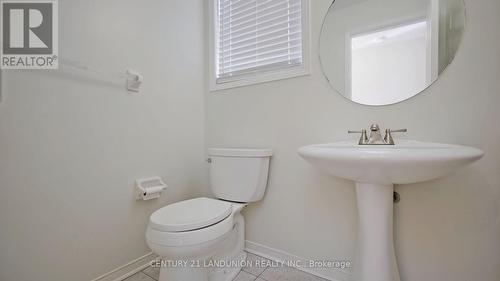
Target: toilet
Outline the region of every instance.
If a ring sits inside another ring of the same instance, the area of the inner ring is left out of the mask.
[[[146,242],[154,253],[162,257],[159,281],[230,281],[238,274],[246,258],[244,250],[245,236],[245,225],[241,210],[250,203],[259,201],[263,198],[267,186],[269,166],[272,150],[268,149],[235,149],[215,148],[208,151],[210,170],[210,187],[216,199],[202,197],[183,201],[168,205],[156,211],[151,215],[146,232]]]

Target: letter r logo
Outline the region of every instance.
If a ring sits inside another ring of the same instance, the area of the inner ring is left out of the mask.
[[[3,30],[3,54],[52,54],[53,50],[53,3],[35,2],[6,2],[2,4]]]

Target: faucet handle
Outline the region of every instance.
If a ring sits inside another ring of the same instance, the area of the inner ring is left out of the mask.
[[[348,133],[351,134],[361,134],[359,141],[359,144],[362,145],[368,143],[367,131],[364,129],[360,131],[353,131],[349,130]]]
[[[386,143],[387,144],[392,145],[396,144],[394,142],[393,136],[392,138],[392,133],[405,133],[409,130],[405,129],[400,129],[394,130],[390,129],[386,129],[384,140]]]
[[[393,133],[403,132],[404,133],[408,132],[408,130],[406,129],[399,129],[395,130],[389,129],[390,132]]]

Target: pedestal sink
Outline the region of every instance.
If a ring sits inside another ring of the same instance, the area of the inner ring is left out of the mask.
[[[460,167],[475,162],[483,156],[483,152],[478,149],[464,146],[401,140],[394,145],[359,145],[353,142],[341,142],[306,146],[299,149],[299,155],[316,167],[332,175],[355,181],[359,221],[358,222],[358,248],[354,271],[354,281],[400,281],[399,273],[394,250],[393,235],[393,200],[394,184],[408,184],[426,181],[445,176]]]

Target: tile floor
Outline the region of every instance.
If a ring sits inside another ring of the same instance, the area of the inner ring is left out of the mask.
[[[327,280],[305,273],[294,268],[286,267],[257,267],[245,267],[233,281],[325,281]],[[158,280],[159,272],[159,268],[146,268],[141,272],[137,273],[131,276],[122,281],[154,281]],[[261,260],[265,261],[266,259],[262,257],[249,253],[247,259],[252,261]],[[257,263],[253,262],[251,264],[255,265]],[[259,264],[265,264],[264,262]]]

